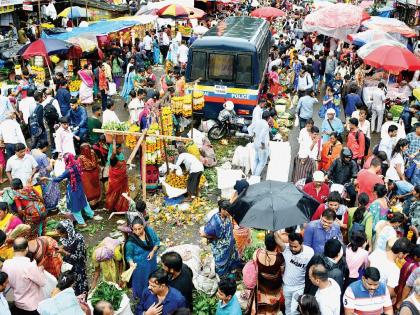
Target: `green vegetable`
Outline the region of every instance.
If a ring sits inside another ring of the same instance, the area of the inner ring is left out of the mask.
[[[129,127],[128,123],[124,122],[119,123],[117,122],[107,122],[109,123],[105,123],[102,127],[102,129],[106,130],[119,131],[128,131]]]
[[[120,307],[124,292],[122,290],[118,289],[112,284],[104,282],[101,282],[97,287],[94,292],[90,300],[93,307],[99,302],[103,300],[108,302],[112,305],[114,310],[118,310]]]
[[[202,292],[194,292],[193,299],[194,303],[193,304],[193,314],[202,315],[207,315],[214,314],[216,313],[217,303],[217,298],[214,296],[210,296]]]

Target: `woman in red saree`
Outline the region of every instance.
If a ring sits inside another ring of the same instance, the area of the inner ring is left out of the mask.
[[[281,85],[279,81],[278,67],[274,65],[268,75],[269,79],[269,92],[273,94],[276,98],[281,91]]]
[[[101,194],[101,190],[99,173],[99,167],[96,156],[91,147],[88,143],[83,143],[80,147],[80,153],[79,160],[82,173],[81,174],[81,178],[84,190],[88,201],[93,205],[97,204],[100,200]]]
[[[127,199],[121,195],[128,192],[128,178],[126,169],[126,165],[122,151],[121,145],[116,145],[115,137],[112,145],[110,145],[108,157],[109,170],[108,189],[106,195],[106,200],[105,207],[109,210],[115,212],[123,212],[128,210],[129,203]]]

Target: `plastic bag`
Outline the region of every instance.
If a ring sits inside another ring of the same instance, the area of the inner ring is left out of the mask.
[[[46,283],[42,288],[43,293],[45,298],[47,298],[51,297],[51,294],[52,292],[55,288],[58,282],[56,278],[51,274],[48,272],[44,270],[44,274],[46,279]]]
[[[130,280],[133,273],[137,266],[137,264],[135,264],[128,269],[129,270],[124,271],[121,275],[121,280],[124,282],[128,283]]]
[[[111,96],[116,95],[117,91],[116,88],[116,84],[113,82],[111,82],[107,85],[109,86],[108,95]]]
[[[74,266],[66,262],[63,262],[61,269],[61,272],[64,273],[64,272],[72,270],[73,267]]]
[[[178,197],[186,193],[187,193],[187,189],[183,189],[175,188],[171,186],[165,182],[162,182],[162,184],[164,191],[169,198],[173,198]]]
[[[61,176],[64,173],[65,169],[65,164],[63,159],[59,159],[55,161],[54,168],[54,175],[57,177]]]

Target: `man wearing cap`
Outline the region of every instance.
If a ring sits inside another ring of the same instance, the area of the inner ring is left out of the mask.
[[[336,117],[336,113],[335,109],[331,108],[329,108],[326,113],[326,116],[323,122],[322,121],[321,131],[323,143],[326,143],[329,139],[331,134],[335,132],[339,134],[340,135],[343,133],[344,129],[343,124],[340,119]]]
[[[307,183],[303,188],[303,191],[312,197],[320,203],[324,203],[327,199],[329,194],[329,187],[325,182],[325,176],[323,172],[321,171],[315,171],[313,174],[313,180],[311,183]]]

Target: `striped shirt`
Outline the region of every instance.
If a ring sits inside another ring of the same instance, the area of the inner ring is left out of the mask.
[[[362,280],[358,280],[350,285],[346,290],[344,295],[343,300],[344,307],[346,312],[350,310],[352,314],[365,315],[380,315],[384,312],[392,309],[392,304],[390,296],[388,289],[386,285],[381,282],[373,295],[372,296],[369,292],[363,285]]]

